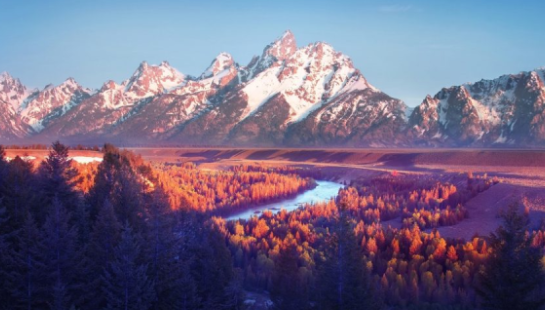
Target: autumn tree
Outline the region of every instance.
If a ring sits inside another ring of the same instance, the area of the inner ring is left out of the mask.
[[[543,256],[540,248],[531,247],[531,240],[527,235],[529,220],[528,216],[518,212],[518,206],[514,203],[502,214],[503,224],[490,236],[492,252],[486,265],[480,276],[480,283],[476,290],[481,300],[482,309],[506,310],[541,309],[545,304],[545,273],[541,261]]]

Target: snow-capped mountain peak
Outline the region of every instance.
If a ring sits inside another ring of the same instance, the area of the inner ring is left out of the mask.
[[[89,97],[92,91],[79,85],[73,78],[69,78],[62,83],[56,86],[49,84],[43,90],[33,94],[26,99],[19,109],[21,118],[37,132],[41,131],[48,122],[53,118],[60,117],[77,105],[83,100]]]
[[[100,92],[102,92],[113,89],[114,89],[118,87],[122,85],[118,85],[115,81],[111,80],[108,80],[110,81],[105,82],[100,89]]]
[[[235,63],[232,56],[228,53],[224,52],[222,52],[213,60],[208,68],[200,75],[199,79],[204,79],[220,74],[222,71],[227,70],[235,64]]]
[[[248,107],[243,115],[243,119],[253,113],[276,94],[281,93],[290,107],[290,116],[287,122],[297,122],[332,98],[346,87],[345,91],[361,90],[374,87],[369,85],[363,76],[354,68],[351,59],[339,52],[335,51],[331,45],[319,41],[297,50],[291,55],[283,60],[281,64],[273,65],[259,74],[243,88],[248,98]],[[282,38],[291,42],[292,33],[288,33]]]
[[[6,72],[0,73],[0,138],[10,139],[35,135],[39,138],[64,137],[97,139],[106,138],[121,138],[140,143],[161,141],[178,144],[299,145],[343,145],[358,146],[429,145],[452,146],[459,145],[486,146],[501,144],[545,145],[545,68],[441,89],[436,95],[426,97],[419,106],[409,109],[402,101],[389,96],[370,84],[349,57],[323,42],[317,42],[298,48],[293,33],[287,31],[268,45],[246,67],[239,67],[230,54],[224,52],[215,57],[201,75],[194,77],[185,76],[165,61],[157,65],[142,62],[130,77],[121,83],[107,81],[97,92],[84,88],[71,77],[58,85],[49,85],[39,91],[30,90]]]
[[[37,90],[30,90],[18,80],[20,79],[12,77],[8,72],[2,72],[0,75],[0,100],[7,102],[14,110],[18,110],[21,105],[27,97],[31,94]]]
[[[480,81],[442,89],[433,98],[427,97],[420,106],[416,107],[411,117],[409,124],[419,132],[417,136],[423,137],[424,143],[449,143],[461,145],[482,145],[523,143],[545,141],[545,92],[543,71],[538,69],[534,71],[503,75],[495,79]]]
[[[244,79],[247,80],[251,79],[272,66],[280,66],[282,62],[293,55],[297,50],[297,46],[295,38],[291,31],[287,30],[283,35],[265,47],[261,56],[253,58],[249,64],[244,68],[245,74]]]
[[[2,81],[12,78],[10,74],[6,71],[4,71],[0,73],[0,81]]]
[[[121,84],[125,86],[125,91],[128,97],[134,100],[137,100],[163,93],[185,82],[186,76],[170,66],[165,60],[159,65],[150,65],[144,60],[139,66],[130,79],[126,80]]]
[[[274,61],[283,60],[290,57],[297,50],[297,46],[295,38],[293,34],[290,30],[286,30],[282,36],[270,44],[264,49],[262,58],[272,57]]]

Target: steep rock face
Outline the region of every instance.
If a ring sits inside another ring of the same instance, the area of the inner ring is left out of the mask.
[[[466,145],[479,146],[541,143],[545,140],[544,105],[545,100],[544,71],[543,69],[512,75],[506,75],[493,80],[486,80],[443,89],[433,97],[428,96],[413,112],[409,120],[409,124],[418,144],[453,145]]]
[[[133,101],[157,95],[162,93],[181,84],[185,81],[186,77],[175,69],[170,66],[168,62],[163,61],[159,66],[148,65],[147,62],[142,62],[131,78],[121,83],[125,87],[124,91],[127,97],[133,100]]]
[[[125,93],[125,87],[112,81],[107,81],[98,92],[72,109],[62,117],[50,121],[48,125],[40,134],[43,137],[70,137],[79,136],[84,137],[100,135],[106,133],[110,126],[126,117],[134,106],[132,98]]]
[[[31,90],[22,84],[19,79],[14,78],[6,72],[0,73],[0,139],[7,141],[13,141],[13,140],[26,137],[33,133],[32,129],[22,121],[20,116],[17,111],[27,97],[37,90]]]
[[[277,145],[281,145],[284,141],[285,132],[287,128],[286,119],[289,119],[290,107],[283,94],[279,93],[270,98],[252,117],[247,117],[237,124],[231,131],[227,140],[232,144],[239,145],[254,145],[258,146]]]
[[[58,138],[92,141],[114,140],[134,144],[165,144],[271,146],[412,146],[419,145],[442,146],[474,146],[545,145],[545,70],[541,69],[443,89],[434,96],[427,96],[421,104],[412,111],[401,101],[387,95],[370,84],[347,56],[320,42],[298,48],[293,34],[288,31],[268,46],[246,66],[240,67],[229,53],[220,53],[203,73],[195,77],[183,75],[166,62],[157,65],[141,64],[130,78],[120,83],[108,80],[97,92],[86,89],[70,79],[57,86],[48,86],[42,90],[30,90],[7,73],[0,74],[0,139],[32,138],[47,141]]]
[[[8,72],[4,72],[0,74],[0,100],[7,103],[11,106],[13,110],[17,111],[25,99],[30,95],[37,90],[31,90],[22,84],[19,79],[13,78]]]
[[[32,133],[32,129],[22,121],[14,109],[12,103],[0,99],[0,139],[4,141],[14,141],[20,138],[25,137]]]
[[[380,91],[368,83],[358,70],[354,68],[350,59],[341,53],[335,51],[330,45],[323,43],[316,43],[297,50],[295,53],[260,73],[252,80],[246,83],[242,89],[247,98],[247,104],[242,114],[240,122],[230,135],[230,141],[235,141],[240,144],[272,144],[287,143],[295,145],[300,144],[314,144],[329,143],[336,139],[340,139],[336,145],[360,138],[372,131],[376,133],[380,132],[384,126],[388,126],[387,131],[393,132],[388,120],[377,120],[382,117],[395,119],[396,128],[402,126],[404,121],[403,112],[406,107],[401,101],[384,96]],[[392,132],[387,138],[393,139],[396,135]],[[351,110],[349,115],[337,115]],[[276,133],[270,132],[274,124]]]
[[[19,108],[19,113],[23,121],[32,127],[35,132],[40,132],[52,120],[60,117],[79,104],[84,100],[90,97],[91,90],[83,88],[74,79],[70,78],[58,86],[49,85],[43,90],[35,93],[28,97],[25,101]]]
[[[281,65],[282,61],[292,56],[297,50],[297,46],[295,38],[292,32],[288,30],[279,38],[265,47],[261,56],[253,58],[249,64],[242,70],[241,75],[243,80],[246,81],[250,80],[263,71],[273,66]]]
[[[395,140],[393,132],[403,124],[405,106],[401,101],[388,97],[367,82],[348,57],[336,51],[329,44],[318,42],[298,49],[293,34],[288,31],[264,49],[262,55],[253,59],[246,67],[240,68],[228,53],[220,53],[199,77],[193,78],[174,73],[166,63],[155,67],[142,63],[132,78],[119,85],[111,82],[92,97],[45,130],[56,135],[76,136],[90,133],[95,136],[106,135],[119,137],[126,141],[151,140],[165,140],[169,143],[198,144],[279,145],[285,143],[304,143],[313,144],[330,143],[336,139],[355,145],[373,144],[373,139],[381,140],[378,145],[388,144],[386,139]],[[85,119],[98,119],[90,126],[85,125]],[[161,87],[165,80],[173,81],[169,87]],[[350,114],[339,116],[334,114],[351,110]],[[328,119],[336,124],[326,124]]]
[[[356,74],[339,94],[329,102],[310,114],[306,119],[290,126],[286,142],[291,145],[337,145],[360,146],[380,146],[407,145],[407,140],[400,136],[400,132],[406,125],[405,112],[407,108],[405,104],[399,100],[392,98],[368,84],[361,75]]]
[[[204,110],[210,107],[215,96],[222,90],[230,87],[238,82],[238,66],[230,55],[226,53],[221,53],[214,59],[209,67],[196,79],[189,79],[167,93],[156,97],[150,102],[142,107],[136,114],[118,125],[114,130],[115,134],[129,140],[133,135],[140,139],[144,138],[165,139],[176,133],[180,127],[190,120],[196,117]]]
[[[240,91],[240,85],[235,87],[231,91],[222,92],[213,97],[213,101],[208,109],[190,121],[175,135],[171,139],[171,141],[176,141],[183,144],[202,145],[219,145],[232,143],[227,138],[232,129],[238,122],[247,104],[247,99],[243,92]]]
[[[106,82],[99,91],[82,102],[63,116],[50,121],[48,127],[43,130],[42,137],[67,137],[82,136],[89,137],[109,135],[113,134],[113,127],[122,123],[136,114],[155,97],[179,86],[185,83],[186,77],[170,66],[166,61],[157,66],[149,65],[143,61],[131,78],[119,84],[112,81]]]

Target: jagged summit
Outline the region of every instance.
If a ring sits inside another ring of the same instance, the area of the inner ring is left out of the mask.
[[[222,52],[213,60],[208,68],[201,74],[200,79],[204,79],[217,75],[223,71],[228,69],[235,64],[233,57],[228,53],[224,52]]]
[[[260,56],[255,56],[248,65],[244,69],[244,79],[249,80],[268,68],[277,65],[281,65],[282,61],[288,58],[297,51],[297,46],[295,38],[293,34],[289,29],[284,34],[266,46]]]
[[[263,52],[263,58],[269,56],[274,58],[274,60],[283,60],[287,58],[293,54],[297,50],[297,46],[295,38],[293,34],[290,30],[286,30],[281,37],[277,39],[266,47]]]
[[[6,71],[4,71],[0,73],[0,79],[3,80],[7,79],[12,78],[11,75]]]
[[[30,89],[23,85],[19,79],[13,77],[7,72],[2,72],[0,75],[0,100],[8,103],[13,110],[17,111],[23,103],[26,98],[36,91],[35,89]]]
[[[164,92],[183,83],[186,79],[186,76],[170,66],[167,62],[163,61],[160,65],[149,65],[145,60],[139,66],[130,79],[126,80],[121,84],[125,86],[125,92],[127,96],[134,100],[137,100],[153,96]]]
[[[541,71],[534,71],[503,75],[495,79],[482,81],[444,88],[433,97],[427,96],[420,106],[414,110],[409,123],[418,143],[436,145],[470,145],[475,146],[506,145],[521,145],[542,144],[545,140],[545,78]]]
[[[288,30],[269,44],[247,66],[239,66],[228,52],[219,53],[199,77],[186,76],[164,61],[157,65],[143,61],[127,79],[120,82],[106,81],[99,90],[86,89],[71,77],[58,85],[50,85],[40,90],[29,89],[7,72],[0,73],[0,139],[65,137],[77,140],[83,137],[90,139],[118,138],[128,142],[221,145],[277,145],[410,146],[415,145],[450,146],[545,145],[545,70],[541,68],[532,71],[504,75],[497,78],[443,88],[433,96],[427,95],[419,106],[411,110],[401,101],[391,97],[374,87],[354,65],[350,58],[326,42],[315,42],[298,48],[294,34]]]

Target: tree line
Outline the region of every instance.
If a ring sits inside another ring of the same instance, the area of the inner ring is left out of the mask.
[[[172,210],[166,195],[160,187],[150,188],[127,154],[110,145],[104,146],[104,161],[98,166],[93,185],[87,194],[77,190],[77,172],[70,164],[67,146],[54,142],[48,157],[35,170],[32,164],[16,158],[8,163],[4,159],[4,150],[0,150],[0,309],[238,309],[242,301],[236,272],[232,267],[230,254],[221,235],[207,224],[204,215],[194,212]]]
[[[216,205],[228,201],[222,208],[245,207],[244,203],[234,205],[233,195],[252,203],[272,199],[276,195],[289,195],[313,183],[310,172],[278,167],[237,166],[221,173],[206,173],[189,163],[179,166],[151,165],[132,153],[107,144],[102,148],[103,160],[100,164],[77,165],[69,160],[69,148],[56,141],[45,160],[36,165],[17,157],[7,163],[0,148],[0,309],[245,309],[244,292],[269,293],[273,309],[542,309],[543,302],[545,230],[528,232],[528,217],[514,206],[503,213],[504,224],[491,236],[474,238],[468,241],[443,238],[437,230],[423,231],[428,228],[454,224],[471,214],[451,217],[452,206],[463,206],[471,197],[493,185],[495,181],[483,176],[459,175],[439,181],[430,177],[383,174],[353,183],[341,191],[336,200],[305,206],[292,212],[265,212],[248,220],[226,221],[214,215]],[[401,228],[385,227],[381,221],[398,220]],[[205,197],[193,201],[179,198],[181,194]]]

